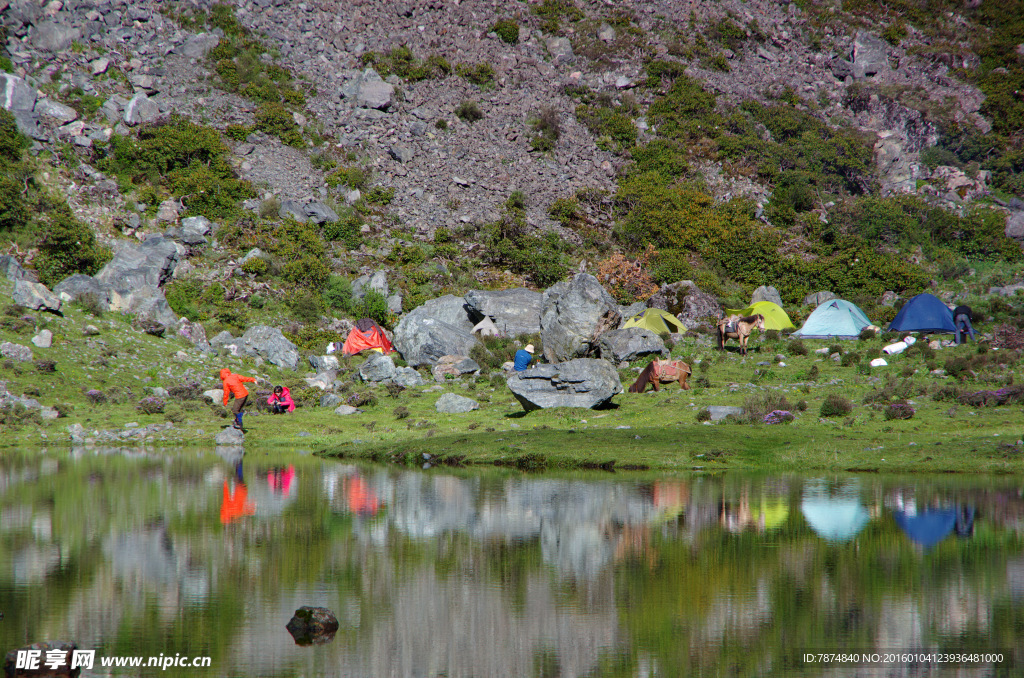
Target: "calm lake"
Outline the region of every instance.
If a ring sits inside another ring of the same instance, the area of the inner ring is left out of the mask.
[[[95,653],[95,666],[81,675],[307,677],[844,676],[1024,676],[1024,477],[948,477],[597,474],[540,474],[452,469],[417,470],[350,465],[297,453],[115,450],[33,451],[0,456],[0,646],[6,651],[39,641],[67,640]],[[302,605],[327,606],[341,624],[332,641],[299,647],[284,626]],[[102,656],[210,656],[208,668],[101,668]],[[856,654],[855,661],[824,663],[823,653]],[[957,652],[983,656],[948,664]],[[984,661],[984,654],[1002,655],[1002,662]]]

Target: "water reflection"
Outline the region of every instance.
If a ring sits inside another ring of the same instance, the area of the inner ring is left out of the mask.
[[[38,640],[72,639],[101,655],[212,655],[208,676],[349,676],[854,675],[805,665],[797,658],[800,651],[1000,651],[1018,658],[1024,644],[1024,503],[1019,479],[812,478],[730,475],[681,477],[541,476],[501,473],[428,473],[352,465],[221,448],[215,454],[102,451],[14,455],[0,460],[0,633],[5,651]],[[321,605],[334,610],[342,626],[331,644],[298,648],[283,626],[300,605]],[[929,675],[953,675],[960,668],[939,668]],[[998,675],[987,667],[963,675]]]

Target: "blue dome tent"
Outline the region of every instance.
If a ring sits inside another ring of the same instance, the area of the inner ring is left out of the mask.
[[[857,339],[862,330],[872,324],[862,309],[851,302],[839,299],[834,299],[822,303],[810,314],[802,327],[791,336],[815,339],[844,338]]]
[[[905,332],[956,333],[955,327],[951,310],[939,298],[925,292],[909,299],[888,327],[888,331]]]

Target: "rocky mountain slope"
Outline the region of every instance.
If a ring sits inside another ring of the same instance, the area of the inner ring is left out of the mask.
[[[643,150],[674,143],[672,186],[697,185],[720,206],[742,197],[749,229],[772,229],[771,256],[821,259],[814,220],[850,231],[865,218],[851,198],[910,194],[963,220],[979,205],[992,209],[1010,237],[1024,237],[1022,141],[999,111],[1020,112],[1011,92],[1002,110],[984,109],[993,78],[1019,78],[1024,48],[1013,44],[1012,6],[993,16],[989,6],[946,4],[928,20],[876,13],[871,1],[634,2],[363,1],[286,3],[275,0],[236,3],[0,0],[6,39],[0,90],[21,131],[33,137],[32,182],[62,194],[77,216],[116,250],[119,237],[171,232],[182,262],[174,277],[199,279],[193,293],[221,284],[222,302],[280,295],[294,283],[309,289],[323,316],[333,305],[319,294],[328,279],[279,276],[289,254],[272,251],[269,270],[243,269],[241,254],[262,243],[255,222],[312,214],[317,223],[345,223],[346,240],[323,233],[325,267],[347,279],[382,268],[406,300],[390,304],[399,313],[445,291],[476,287],[547,286],[584,260],[594,268],[617,251],[634,258],[644,243],[659,247],[649,286],[703,274],[718,293],[744,296],[761,280],[742,275],[726,257],[671,238],[625,238],[621,231],[645,196],[631,196],[622,183],[642,166]],[[253,187],[232,195],[240,210],[211,210],[208,199],[221,185],[175,179],[155,166],[143,175],[127,171],[125,144],[174,114],[219,131],[230,173]],[[853,147],[839,183],[819,179],[833,166],[789,142],[808,136]],[[882,241],[933,278],[942,260],[973,254],[953,246],[948,254],[922,251],[896,233]],[[180,220],[193,214],[213,220],[212,242],[185,242]],[[603,279],[624,302],[645,296],[624,289],[612,261]],[[14,237],[17,258],[32,267],[32,237]],[[996,33],[1002,38],[1000,61],[981,60]],[[697,126],[679,133],[671,110]],[[212,307],[192,315],[226,322]],[[964,138],[988,150],[971,157]],[[517,258],[524,249],[545,255],[536,261]],[[699,88],[679,99],[679,82]],[[819,275],[820,285],[848,283]],[[342,303],[335,311],[366,311]],[[797,148],[793,157],[771,149]],[[981,228],[965,222],[949,230]]]

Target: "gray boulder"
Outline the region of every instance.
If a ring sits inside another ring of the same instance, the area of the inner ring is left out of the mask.
[[[332,639],[339,627],[339,623],[335,615],[328,608],[303,606],[296,610],[286,627],[297,645],[322,644]]]
[[[333,355],[326,355],[322,356],[309,356],[308,360],[312,369],[316,372],[320,372],[332,369],[337,371],[340,367],[340,363],[337,357]]]
[[[16,362],[28,362],[33,360],[33,355],[31,349],[25,346],[8,342],[3,342],[0,346],[0,355]]]
[[[210,33],[200,33],[184,41],[186,42],[174,51],[186,57],[195,58],[202,58],[219,45],[220,39],[217,35]]]
[[[48,329],[44,329],[34,336],[31,341],[37,348],[50,348],[52,344],[53,333]]]
[[[78,118],[78,114],[75,109],[60,103],[47,99],[41,99],[36,102],[34,110],[35,114],[40,117],[47,118],[60,124],[72,122]]]
[[[18,260],[12,256],[3,254],[0,258],[0,271],[5,275],[7,279],[12,281],[23,280],[27,280],[31,282],[37,282],[38,280],[35,271],[30,271],[23,268]]]
[[[548,364],[520,372],[514,372],[505,382],[526,411],[557,407],[572,407],[591,408],[608,404],[613,396],[623,391],[617,370],[609,361],[601,359],[574,359],[555,365]]]
[[[1007,216],[1004,232],[1007,237],[1020,241],[1024,241],[1024,211],[1012,211]]]
[[[389,287],[385,270],[379,270],[370,275],[364,275],[357,278],[352,282],[352,298],[357,301],[362,301],[367,291],[372,289],[377,291],[386,298],[389,294]]]
[[[449,414],[458,413],[464,413],[479,409],[479,404],[475,401],[466,397],[451,393],[444,393],[438,400],[435,405],[436,412]]]
[[[334,411],[335,414],[343,416],[351,415],[362,412],[362,410],[346,404],[339,405]]]
[[[753,293],[751,301],[751,305],[763,301],[771,302],[781,307],[782,305],[782,301],[781,296],[777,289],[772,286],[759,286]]]
[[[327,370],[317,374],[313,377],[305,378],[304,380],[308,387],[315,388],[325,391],[331,391],[337,378],[337,372],[334,370]]]
[[[887,53],[888,45],[883,39],[870,33],[864,32],[859,32],[854,39],[851,58],[852,63],[853,77],[858,80],[877,76],[888,76],[891,71]]]
[[[395,160],[402,163],[407,163],[411,161],[414,156],[414,152],[410,147],[400,144],[394,144],[389,149],[389,155]]]
[[[196,233],[205,236],[211,234],[211,222],[205,216],[191,216],[181,220],[181,230]]]
[[[314,201],[305,204],[303,208],[305,215],[309,221],[321,225],[328,222],[335,222],[339,220],[339,215],[327,205],[318,201]]]
[[[464,374],[471,374],[480,370],[480,366],[472,359],[466,356],[458,355],[449,355],[441,357],[433,367],[431,372],[435,380],[440,383],[444,382],[449,375],[454,378],[458,378]]]
[[[236,342],[236,339],[227,331],[222,331],[209,340],[211,347],[219,349]]]
[[[447,295],[440,298],[429,301],[404,316],[395,330],[393,344],[410,366],[433,365],[441,357],[447,355],[467,355],[478,340],[472,333],[472,325],[464,309],[462,298]]]
[[[577,274],[570,282],[563,293],[546,301],[541,314],[541,332],[544,354],[548,361],[554,363],[586,356],[595,345],[598,337],[605,332],[618,327],[621,320],[617,303],[593,276],[586,274]]]
[[[111,261],[95,276],[98,281],[109,284],[114,290],[122,293],[127,292],[146,286],[160,287],[171,279],[178,262],[179,256],[177,247],[172,239],[156,236],[137,244],[129,242],[120,243]]]
[[[217,445],[230,446],[242,445],[244,443],[245,435],[241,430],[229,426],[218,433],[215,437],[215,442]]]
[[[622,323],[624,323],[632,317],[642,314],[648,307],[644,302],[635,302],[627,306],[619,306],[619,311],[622,318]]]
[[[631,361],[639,357],[649,355],[668,355],[663,339],[659,335],[647,329],[636,327],[629,328],[613,330],[605,333],[599,338],[598,347],[600,357],[617,364],[623,361]]]
[[[397,384],[406,388],[412,388],[424,385],[426,383],[417,370],[409,367],[397,367],[395,375],[391,379],[393,383]]]
[[[371,68],[364,71],[359,80],[356,101],[357,107],[385,110],[391,106],[395,90],[394,86],[382,80],[377,72]]]
[[[709,406],[708,409],[711,417],[711,421],[720,421],[731,415],[738,417],[742,417],[744,414],[744,410],[742,407],[726,406]]]
[[[320,399],[319,404],[321,408],[334,408],[343,403],[342,399],[337,395],[333,393],[325,393]]]
[[[6,73],[0,73],[0,103],[3,107],[14,115],[19,131],[29,136],[36,136],[38,132],[34,111],[37,95],[36,89],[27,84],[22,78]]]
[[[294,200],[283,200],[280,205],[278,214],[280,218],[285,219],[289,218],[301,222],[306,222],[308,218],[305,213],[304,205],[298,201]]]
[[[40,50],[55,52],[66,50],[72,43],[80,37],[80,33],[77,29],[50,21],[44,21],[33,25],[29,36],[32,46]]]
[[[160,109],[158,104],[148,98],[145,93],[140,92],[135,94],[125,107],[122,117],[123,122],[128,125],[136,125],[151,122],[160,117]]]
[[[380,382],[390,380],[395,376],[396,370],[393,360],[389,357],[371,350],[365,362],[359,368],[359,373],[362,380],[368,382]]]
[[[816,307],[821,304],[838,298],[835,294],[829,291],[820,291],[808,295],[804,298],[803,303],[804,305]]]
[[[658,293],[652,296],[648,301],[650,307],[669,311],[688,327],[694,327],[702,324],[713,325],[724,315],[722,307],[713,296],[702,291],[693,281],[684,280],[662,286]]]
[[[551,57],[553,63],[557,65],[571,63],[575,61],[575,56],[569,39],[564,37],[550,37],[545,41],[545,45]]]
[[[248,329],[240,339],[240,348],[247,355],[260,357],[269,362],[283,368],[294,370],[298,367],[300,358],[296,345],[283,336],[279,329],[263,325],[259,325]]]
[[[30,282],[26,280],[16,280],[12,297],[14,303],[33,310],[40,310],[60,314],[62,303],[59,297],[49,290],[46,286],[36,282]]]
[[[185,318],[181,318],[179,321],[178,335],[182,337],[201,350],[206,352],[212,349],[206,335],[205,329],[199,322],[192,322]]]
[[[472,290],[465,295],[464,299],[470,318],[474,325],[485,317],[490,317],[500,332],[507,336],[540,333],[540,320],[544,294],[523,288],[516,288],[507,290],[495,291]]]

